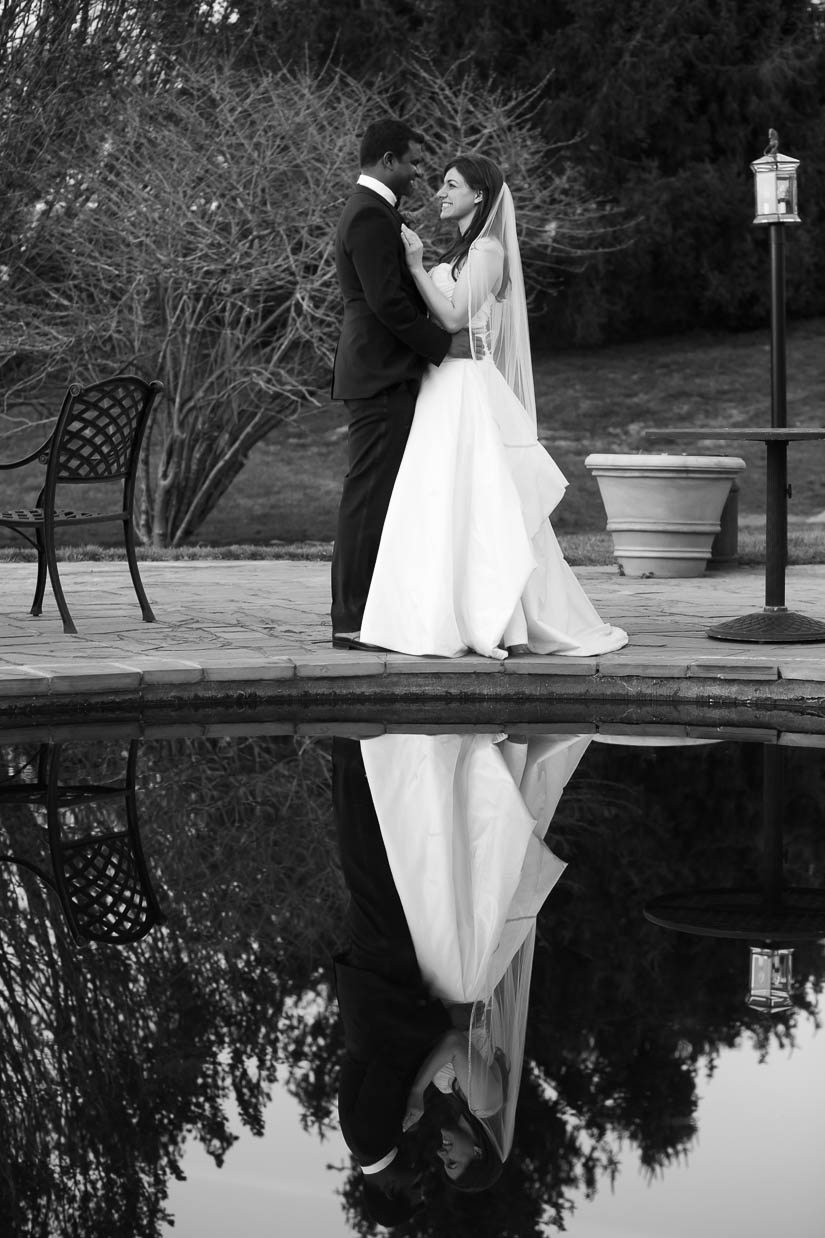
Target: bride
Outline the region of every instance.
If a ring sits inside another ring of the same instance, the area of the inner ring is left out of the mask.
[[[361,740],[363,765],[384,848],[425,988],[443,1002],[451,1021],[419,1065],[409,1092],[403,1129],[441,1162],[443,1176],[460,1191],[486,1189],[496,1180],[512,1148],[525,1045],[537,916],[567,866],[545,842],[557,805],[591,741],[591,735],[421,734],[394,733]]]
[[[425,371],[409,438],[386,517],[360,635],[366,643],[409,654],[455,657],[470,651],[497,659],[531,653],[589,656],[617,650],[627,643],[627,633],[602,621],[563,556],[549,520],[566,487],[566,479],[538,440],[525,297],[512,196],[496,163],[475,154],[450,161],[439,194],[441,218],[457,224],[456,240],[429,274],[423,266],[423,245],[413,230],[401,225],[407,262],[432,317],[451,333],[469,331],[470,359],[449,358]]]

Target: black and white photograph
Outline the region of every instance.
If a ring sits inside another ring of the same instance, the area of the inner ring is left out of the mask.
[[[825,599],[825,2],[818,0],[35,0],[0,0],[0,1143],[0,1233],[6,1238],[724,1238],[822,1238],[825,1203]]]

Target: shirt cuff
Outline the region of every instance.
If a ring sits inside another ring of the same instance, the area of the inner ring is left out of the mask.
[[[368,1175],[378,1173],[392,1163],[396,1157],[399,1149],[395,1146],[391,1151],[378,1161],[370,1165],[361,1165],[360,1168],[363,1174]]]

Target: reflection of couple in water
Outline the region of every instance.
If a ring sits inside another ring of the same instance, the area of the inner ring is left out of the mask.
[[[589,741],[575,736],[537,736],[521,743],[502,735],[387,735],[362,742],[337,738],[334,745],[334,794],[343,868],[351,896],[349,949],[336,958],[336,981],[345,1037],[339,1105],[342,1132],[360,1167],[366,1204],[375,1222],[398,1224],[420,1204],[426,1165],[437,1165],[449,1188],[467,1191],[487,1190],[498,1178],[511,1149],[523,1054],[537,913],[565,866],[542,841],[564,787]]]
[[[467,1027],[459,1024],[444,1034],[423,1063],[412,1085],[403,1126],[404,1132],[417,1131],[417,1143],[422,1152],[434,1154],[442,1163],[444,1176],[459,1189],[470,1191],[485,1189],[499,1177],[503,1162],[486,1120],[493,1119],[503,1111],[507,1097],[509,1072],[503,1049],[492,1050],[491,1057],[485,1056],[484,1047],[474,1045]],[[480,1091],[476,1084],[473,1107],[470,1106],[471,1078],[475,1072],[483,1081]],[[449,1011],[453,1017],[465,1008],[458,1006]]]

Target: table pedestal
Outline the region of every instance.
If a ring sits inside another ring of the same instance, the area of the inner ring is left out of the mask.
[[[766,544],[765,605],[763,609],[713,626],[705,633],[712,639],[743,642],[782,643],[825,642],[825,622],[788,610],[785,604],[785,571],[787,559],[787,448],[789,442],[825,439],[825,428],[804,428],[766,427],[731,430],[704,429],[700,430],[670,429],[646,432],[651,436],[693,440],[760,440],[765,442],[767,451],[766,474]]]

